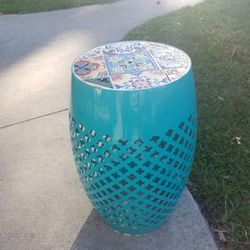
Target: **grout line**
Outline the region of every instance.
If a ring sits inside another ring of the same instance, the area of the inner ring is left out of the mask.
[[[69,110],[69,108],[67,108],[57,111],[53,112],[43,115],[42,115],[32,118],[18,122],[3,126],[4,127],[0,127],[0,129],[8,128],[9,127],[24,123],[34,120],[45,117],[59,113],[64,112]]]

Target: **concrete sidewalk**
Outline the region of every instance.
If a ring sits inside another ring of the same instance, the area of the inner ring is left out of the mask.
[[[101,44],[120,40],[129,30],[151,18],[164,14],[186,5],[198,3],[198,0],[166,0],[157,5],[155,0],[122,0],[109,5],[97,5],[67,10],[23,15],[12,15],[0,16],[0,85],[1,89],[0,94],[0,205],[0,249],[8,250],[15,249],[108,249],[194,249],[217,249],[208,227],[190,193],[185,191],[176,211],[165,225],[153,233],[138,237],[127,237],[116,234],[104,225],[92,208],[83,191],[75,171],[69,140],[68,123],[68,106],[70,83],[70,65],[75,57],[84,50]]]

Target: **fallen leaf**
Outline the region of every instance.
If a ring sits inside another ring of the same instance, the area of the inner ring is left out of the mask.
[[[219,99],[217,100],[224,101],[224,98],[220,96],[216,97]]]
[[[237,144],[237,145],[241,144],[241,137],[240,137],[237,136],[233,138],[232,141],[233,144]]]
[[[225,242],[226,242],[226,239],[223,232],[219,231],[221,232],[218,232],[219,240]]]

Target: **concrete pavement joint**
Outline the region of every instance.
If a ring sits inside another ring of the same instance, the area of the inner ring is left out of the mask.
[[[32,118],[17,122],[10,124],[0,127],[0,129],[2,129],[14,126],[16,125],[25,123],[31,121],[45,117],[52,115],[58,114],[59,113],[64,112],[69,110],[69,108],[67,108],[57,111],[42,115],[38,116]]]

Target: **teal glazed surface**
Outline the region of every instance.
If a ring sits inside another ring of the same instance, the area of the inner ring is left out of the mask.
[[[104,88],[98,85],[92,85],[77,76],[72,68],[71,102],[70,113],[70,125],[72,148],[78,173],[84,188],[90,200],[100,215],[109,226],[122,233],[137,234],[148,232],[160,226],[168,217],[175,207],[188,179],[192,164],[195,150],[196,134],[196,123],[197,119],[195,89],[191,63],[189,69],[177,79],[158,86],[138,89],[118,89]]]

